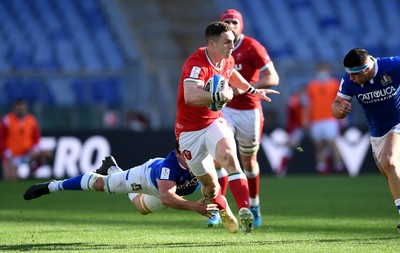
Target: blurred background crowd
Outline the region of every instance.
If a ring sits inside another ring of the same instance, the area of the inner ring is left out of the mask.
[[[394,0],[377,1],[329,0],[206,0],[198,1],[176,0],[60,0],[0,0],[0,115],[9,111],[15,99],[22,97],[26,99],[32,112],[37,118],[43,131],[56,129],[61,130],[131,129],[135,131],[173,129],[175,117],[175,104],[180,72],[184,60],[197,48],[205,45],[203,27],[219,18],[220,13],[228,8],[235,8],[244,15],[244,33],[257,39],[266,47],[280,76],[280,98],[265,106],[266,127],[271,128],[284,125],[286,104],[291,94],[306,84],[315,74],[315,66],[322,61],[330,65],[334,75],[339,79],[343,71],[341,60],[348,50],[355,47],[364,47],[374,56],[398,55],[400,40],[396,27],[400,22],[400,1]],[[356,106],[352,119],[354,124],[363,126],[364,122]]]

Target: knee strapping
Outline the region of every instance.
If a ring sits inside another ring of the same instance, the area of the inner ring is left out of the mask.
[[[250,155],[253,154],[259,150],[259,144],[257,144],[253,146],[245,146],[239,145],[239,149],[242,154]]]
[[[148,213],[153,213],[167,208],[168,207],[164,205],[160,199],[156,197],[151,195],[143,194],[140,198],[140,203],[143,209],[144,210]]]

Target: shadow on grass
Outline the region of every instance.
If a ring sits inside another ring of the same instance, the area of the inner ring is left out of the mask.
[[[241,247],[246,246],[273,245],[285,245],[304,243],[343,243],[356,242],[360,244],[364,244],[357,238],[335,239],[311,240],[299,240],[277,241],[257,241],[247,242],[239,241],[235,242],[231,241],[227,242],[192,243],[188,242],[164,243],[156,244],[144,243],[132,245],[117,245],[101,244],[79,243],[55,243],[37,244],[33,243],[29,244],[9,245],[0,245],[0,251],[19,251],[23,252],[36,250],[37,251],[70,251],[74,250],[78,251],[91,250],[110,250],[127,249],[133,247],[137,249],[176,248],[192,248],[197,249],[202,248],[228,246],[233,247],[237,246]],[[367,242],[368,244],[375,243],[384,243],[385,241],[398,240],[398,237],[392,237],[386,238],[368,238]]]
[[[101,244],[79,243],[54,243],[38,244],[32,243],[30,244],[8,245],[0,245],[0,251],[19,251],[23,252],[30,251],[61,251],[61,252],[74,250],[78,251],[91,250],[102,250],[125,249],[128,247],[125,245],[111,245]]]
[[[203,247],[219,247],[228,246],[232,247],[239,246],[237,247],[268,245],[286,245],[304,243],[340,243],[357,242],[363,245],[363,242],[360,242],[359,238],[355,238],[351,239],[334,239],[312,240],[296,240],[274,241],[257,241],[245,242],[240,240],[235,242],[231,241],[224,242],[194,243],[187,242],[181,243],[177,242],[177,243],[148,244],[135,244],[135,248],[149,249],[150,248],[195,248],[197,249]],[[390,238],[368,238],[368,243],[381,243],[387,241],[394,240],[398,240],[398,237],[394,237]]]

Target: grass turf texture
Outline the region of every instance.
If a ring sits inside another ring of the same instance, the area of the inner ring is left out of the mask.
[[[282,180],[272,177],[263,177],[261,183],[261,199],[263,215],[263,224],[261,228],[256,228],[253,235],[230,234],[223,228],[206,228],[206,218],[193,212],[168,209],[160,213],[142,216],[134,209],[125,195],[109,195],[105,193],[89,192],[63,192],[45,196],[31,201],[24,201],[22,196],[26,188],[37,181],[25,181],[10,183],[0,181],[0,252],[184,252],[364,252],[400,252],[400,236],[395,229],[399,216],[393,202],[385,179],[381,175],[375,174],[351,178],[344,176],[288,176]],[[231,207],[236,210],[232,196],[228,195]],[[190,200],[201,197],[198,191]]]

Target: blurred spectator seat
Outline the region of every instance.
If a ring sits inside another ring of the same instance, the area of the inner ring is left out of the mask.
[[[111,106],[119,105],[117,104],[122,100],[121,89],[121,80],[117,77],[107,77],[103,78],[97,78],[92,81],[92,86],[93,102],[96,104],[105,104]]]
[[[87,76],[92,77],[103,73],[122,70],[126,67],[125,60],[125,50],[119,41],[100,0],[69,0],[65,1],[41,0],[28,1],[24,0],[0,0],[0,36],[2,40],[0,47],[0,73],[12,73],[19,77],[21,72],[23,78],[6,77],[3,81],[3,88],[7,94],[7,103],[17,96],[26,95],[31,103],[53,104],[63,106],[72,105],[76,103],[88,105],[92,100],[87,92],[93,85],[86,83]],[[107,104],[117,105],[122,102],[120,94],[121,82],[101,77],[106,81],[99,82],[95,81],[93,86],[97,95],[95,97]],[[109,87],[110,85],[118,87],[118,91]]]

